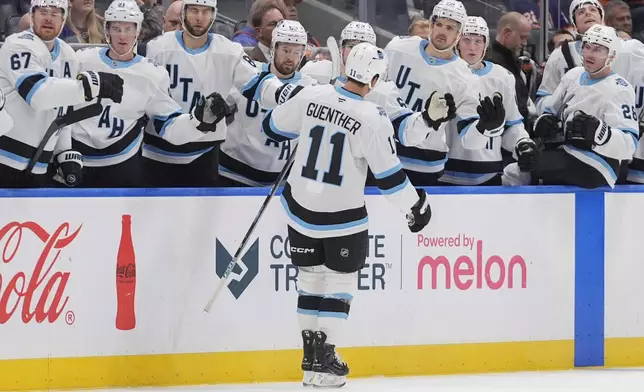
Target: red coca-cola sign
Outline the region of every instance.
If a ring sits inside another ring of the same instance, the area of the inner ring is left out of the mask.
[[[19,272],[10,277],[0,269],[0,324],[6,324],[20,308],[22,323],[28,323],[34,319],[38,323],[45,321],[52,323],[56,321],[64,310],[69,299],[65,294],[65,290],[70,277],[70,272],[57,271],[55,267],[63,250],[69,246],[80,232],[82,225],[70,234],[70,225],[67,221],[59,225],[51,234],[36,222],[28,221],[26,222],[10,222],[0,228],[0,248],[2,248],[1,259],[3,264],[18,263]],[[34,265],[22,256],[29,250],[32,255],[34,250],[33,241],[28,241],[29,245],[24,245],[22,241],[33,235],[43,243],[36,250],[40,254]],[[33,266],[33,270],[28,269]]]

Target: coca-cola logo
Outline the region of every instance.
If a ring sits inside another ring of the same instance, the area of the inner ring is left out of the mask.
[[[36,222],[29,221],[25,222],[10,222],[0,229],[0,246],[2,250],[1,256],[3,264],[16,263],[25,263],[24,267],[20,265],[21,270],[10,277],[0,272],[0,324],[6,324],[20,307],[22,323],[28,323],[35,318],[36,323],[41,323],[46,320],[50,323],[55,322],[66,307],[69,297],[65,295],[65,290],[70,277],[70,272],[53,271],[63,249],[70,245],[81,230],[82,225],[70,234],[70,226],[68,222],[61,223],[52,235]],[[32,271],[27,270],[27,261],[19,256],[34,251],[33,241],[29,241],[29,245],[21,245],[28,236],[34,236],[42,242],[42,250],[36,249],[40,254]],[[73,313],[68,312],[67,323],[73,317]]]
[[[136,277],[136,267],[134,263],[130,263],[125,266],[117,266],[117,270],[116,273],[119,278],[132,278]]]

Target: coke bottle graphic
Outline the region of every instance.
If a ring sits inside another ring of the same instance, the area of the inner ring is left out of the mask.
[[[116,279],[117,301],[116,328],[120,330],[130,330],[134,329],[136,324],[135,311],[136,269],[135,256],[131,231],[131,215],[122,215],[122,232],[117,256]]]

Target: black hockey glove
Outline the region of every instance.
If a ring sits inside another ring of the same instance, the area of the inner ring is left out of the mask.
[[[224,98],[219,93],[215,92],[204,98],[205,97],[201,96],[194,108],[192,114],[200,123],[197,127],[197,129],[203,132],[215,132],[218,123],[232,113],[231,109]]]
[[[553,140],[559,135],[561,131],[562,123],[560,119],[553,114],[543,114],[538,117],[534,124],[534,137],[540,138],[544,141]]]
[[[422,117],[428,127],[438,130],[441,124],[449,121],[455,118],[456,114],[456,106],[452,94],[447,93],[443,96],[438,95],[438,91],[433,91],[426,101],[425,105],[425,109],[422,113]]]
[[[413,206],[410,211],[407,215],[408,224],[409,228],[412,233],[416,233],[422,230],[429,222],[431,218],[431,209],[429,203],[427,199],[427,195],[425,191],[421,189],[416,189],[419,197],[419,201]]]
[[[57,172],[54,176],[54,180],[63,184],[69,187],[74,187],[79,185],[82,180],[82,170],[83,166],[82,159],[82,154],[76,151],[70,150],[66,150],[55,156],[54,163]]]
[[[565,142],[579,149],[590,150],[595,146],[600,146],[604,145],[610,140],[612,133],[611,127],[602,121],[579,110],[572,120],[566,123],[565,134]]]
[[[123,94],[123,80],[119,75],[102,72],[86,71],[78,75],[77,79],[82,81],[86,101],[91,101],[96,98],[103,98],[110,99],[116,103],[121,103]]]
[[[494,93],[492,100],[490,97],[486,97],[482,100],[477,108],[477,111],[480,117],[477,125],[477,129],[483,136],[490,137],[500,136],[504,130],[505,118],[506,114],[503,104],[503,96],[499,93]]]
[[[522,172],[530,172],[536,168],[539,152],[535,143],[530,139],[525,138],[518,141],[515,150],[517,156],[518,166]]]

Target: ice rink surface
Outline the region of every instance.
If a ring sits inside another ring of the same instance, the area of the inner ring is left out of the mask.
[[[460,375],[398,378],[390,377],[352,379],[338,391],[371,392],[397,391],[404,392],[446,392],[537,391],[582,391],[589,392],[602,391],[615,392],[644,391],[644,368],[628,368],[626,369],[596,369],[549,372],[530,372],[472,375]],[[266,384],[243,384],[165,388],[156,387],[135,389],[99,389],[103,392],[131,392],[135,391],[146,392],[156,391],[163,392],[214,392],[229,391],[233,392],[312,391],[316,388],[304,388],[298,383],[268,383]]]

